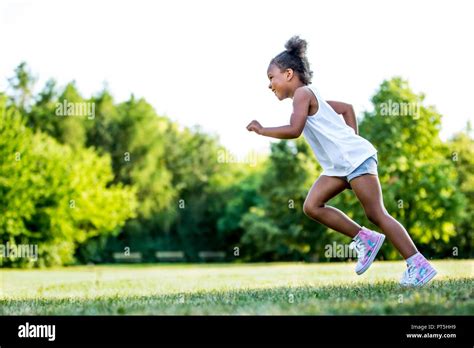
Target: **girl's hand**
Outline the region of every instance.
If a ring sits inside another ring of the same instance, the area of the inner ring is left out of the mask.
[[[249,131],[253,131],[258,134],[261,134],[261,132],[263,128],[259,122],[255,120],[254,120],[247,126],[247,130]]]

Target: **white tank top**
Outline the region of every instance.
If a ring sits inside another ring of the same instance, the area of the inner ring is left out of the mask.
[[[354,129],[346,124],[342,115],[337,114],[327,102],[321,97],[315,87],[308,85],[307,87],[312,91],[317,99],[319,107],[317,113],[308,117],[303,132],[305,138],[311,147],[318,161],[323,169],[322,175],[333,176],[346,176],[356,169],[363,162],[370,157],[377,153],[375,147],[368,141],[355,133]]]

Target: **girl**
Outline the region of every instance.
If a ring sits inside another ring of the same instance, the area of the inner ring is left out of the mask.
[[[404,227],[387,212],[384,206],[381,189],[377,174],[377,151],[370,142],[358,135],[358,127],[353,107],[349,104],[333,101],[325,101],[311,84],[312,73],[306,54],[307,42],[295,36],[286,43],[284,51],[271,60],[267,72],[270,82],[269,87],[279,100],[293,98],[293,110],[289,125],[278,127],[262,127],[258,121],[254,120],[248,125],[247,129],[261,135],[281,139],[289,139],[298,138],[302,133],[314,152],[323,170],[321,175],[312,186],[304,203],[303,210],[308,217],[352,238],[352,245],[357,252],[358,260],[355,271],[359,275],[366,271],[372,263],[381,247],[386,235],[406,260],[407,268],[400,283],[405,286],[421,286],[429,282],[438,273],[417,249]],[[362,205],[369,220],[381,229],[385,234],[379,233],[360,226],[341,211],[325,203],[347,188],[352,189]]]

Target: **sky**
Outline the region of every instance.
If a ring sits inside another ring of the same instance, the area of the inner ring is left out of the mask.
[[[245,126],[255,118],[264,126],[279,126],[288,124],[292,108],[291,100],[278,101],[268,88],[267,69],[270,60],[284,49],[285,42],[293,35],[299,35],[308,42],[308,59],[314,72],[313,83],[325,99],[344,101],[353,105],[358,116],[371,108],[370,99],[384,79],[400,76],[408,80],[413,91],[426,94],[425,103],[436,107],[443,116],[441,137],[445,140],[454,133],[464,128],[468,120],[474,120],[474,112],[470,104],[473,92],[474,70],[472,2],[457,0],[450,1],[418,0],[377,1],[231,0],[175,0],[171,1],[135,0],[128,1],[110,0],[14,1],[0,0],[0,30],[2,41],[0,57],[0,90],[5,90],[16,65],[25,60],[38,80],[39,90],[49,78],[55,78],[61,87],[74,79],[83,97],[88,97],[99,92],[106,84],[118,103],[128,99],[132,93],[137,97],[144,97],[161,114],[185,126],[199,125],[207,132],[217,135],[221,143],[237,156],[243,157],[249,152],[267,152],[272,139],[248,132]]]

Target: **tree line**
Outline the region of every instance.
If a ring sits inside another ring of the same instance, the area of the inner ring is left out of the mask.
[[[199,251],[224,251],[226,261],[332,261],[324,256],[325,246],[334,242],[348,243],[348,239],[305,216],[302,207],[306,194],[322,170],[303,138],[272,143],[270,155],[259,158],[255,165],[222,161],[228,151],[220,144],[217,136],[203,132],[199,126],[185,127],[157,113],[145,99],[132,96],[124,102],[117,102],[106,88],[88,99],[80,94],[74,81],[61,88],[51,79],[35,94],[35,77],[24,62],[16,68],[6,91],[0,93],[0,245],[38,244],[39,260],[34,263],[22,258],[0,258],[3,266],[26,267],[114,261],[113,254],[126,251],[140,252],[144,261],[156,261],[156,251],[182,251],[185,261],[200,262]],[[424,96],[413,93],[407,81],[397,77],[382,82],[372,99],[373,111],[365,111],[359,124],[360,134],[372,142],[379,152],[379,174],[387,210],[403,224],[426,255],[434,257],[472,257],[472,226],[474,206],[474,146],[471,125],[444,143],[440,138],[441,116],[433,106],[424,105]],[[375,228],[366,218],[362,208],[352,193],[347,190],[330,202],[361,224]],[[388,259],[398,258],[395,249],[387,245],[382,249],[381,257]],[[403,114],[402,105],[416,106]],[[83,106],[81,116],[73,106]]]

